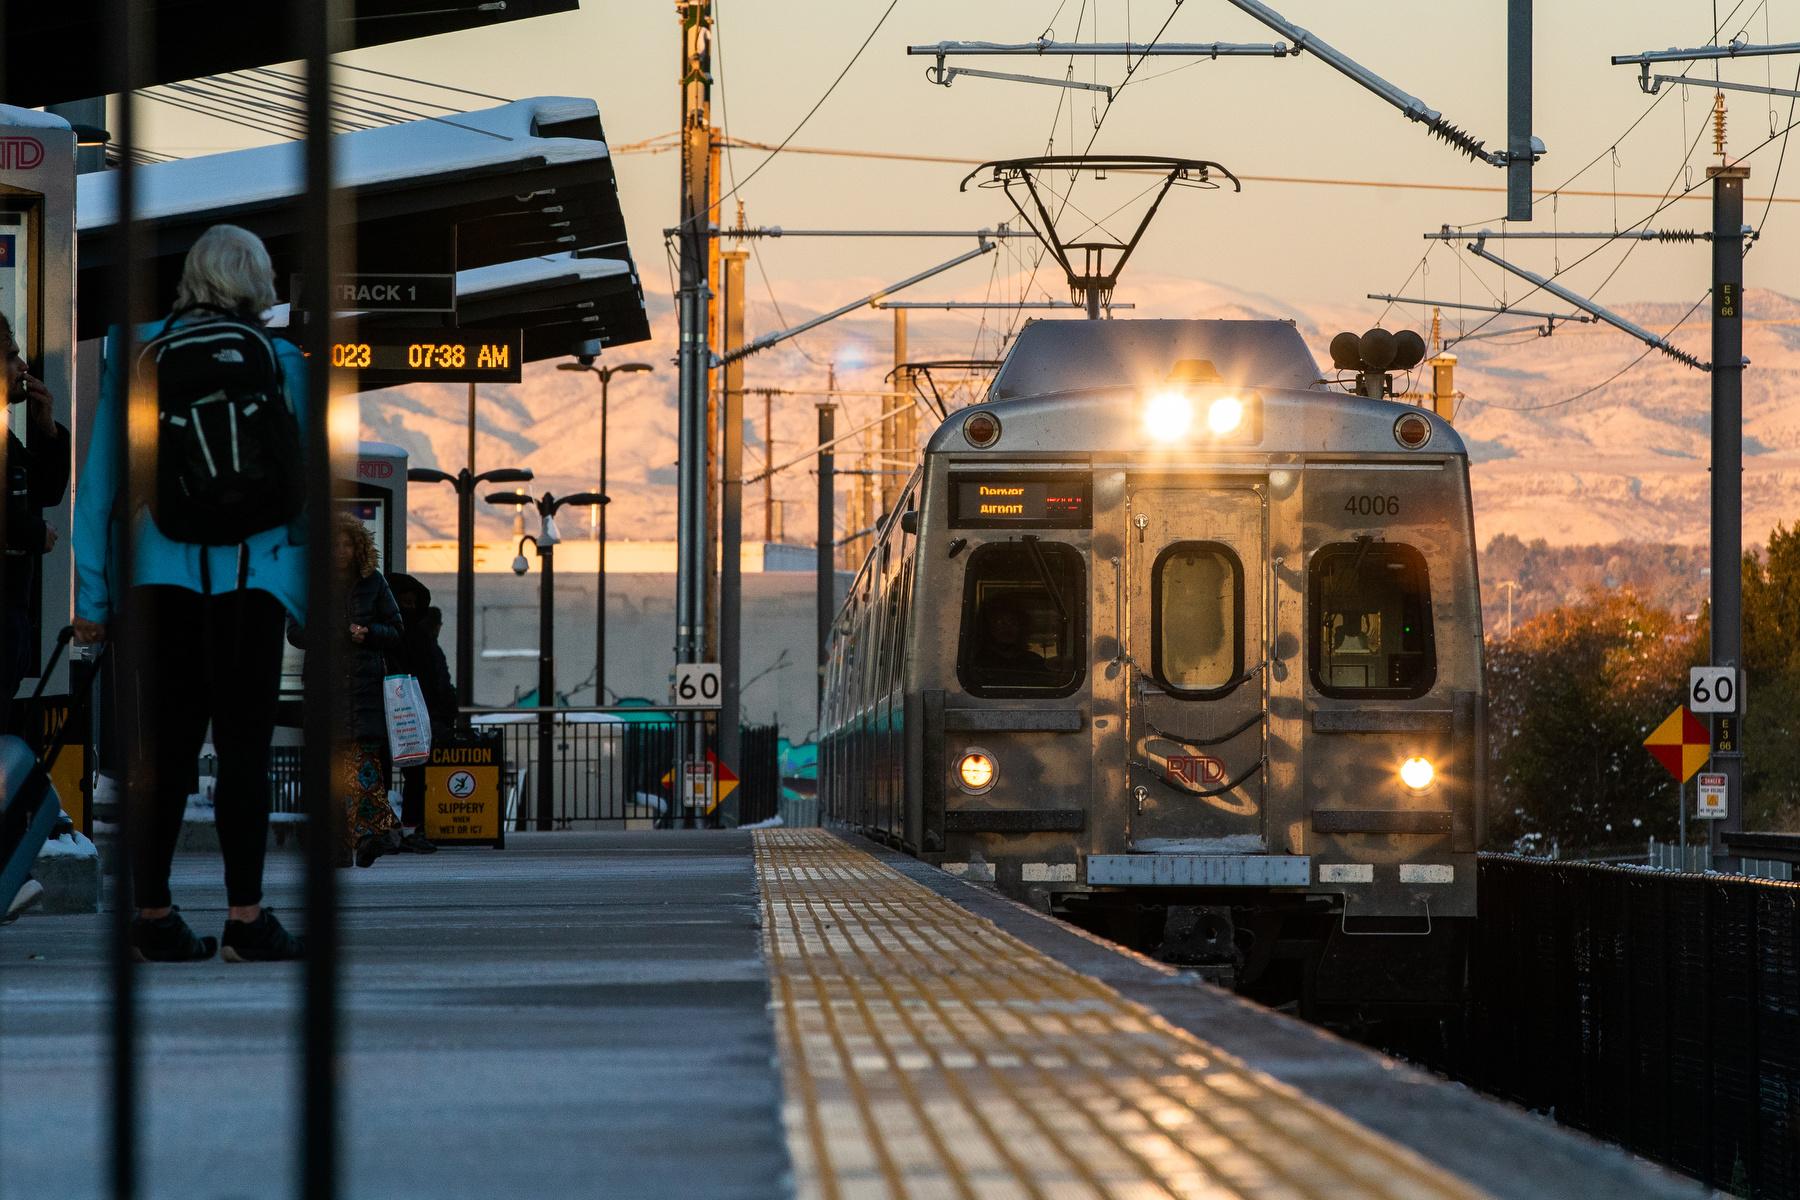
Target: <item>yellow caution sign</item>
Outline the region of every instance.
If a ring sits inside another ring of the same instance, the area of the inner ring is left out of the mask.
[[[442,845],[489,845],[499,848],[504,846],[504,811],[500,784],[502,772],[502,745],[498,730],[487,734],[461,734],[433,746],[430,760],[425,766],[424,832],[428,838]]]
[[[1706,727],[1683,706],[1678,708],[1644,740],[1644,746],[1678,781],[1684,783],[1704,766],[1712,754],[1711,735]]]

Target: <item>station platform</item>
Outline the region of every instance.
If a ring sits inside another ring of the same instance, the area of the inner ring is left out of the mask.
[[[1156,1197],[1693,1197],[1706,1191],[1625,1154],[1262,1009],[914,861],[822,830],[521,835],[505,849],[389,859],[344,876],[346,1197]],[[145,968],[145,1195],[224,1200],[292,1195],[299,969],[214,963]],[[99,1197],[102,1193],[107,1029],[103,918],[31,917],[0,931],[0,1196]],[[176,899],[203,932],[224,919],[216,856],[180,856]],[[298,926],[299,859],[271,855],[269,902]]]

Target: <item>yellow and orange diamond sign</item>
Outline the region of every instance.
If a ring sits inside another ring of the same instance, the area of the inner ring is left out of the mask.
[[[1678,708],[1645,739],[1644,746],[1678,781],[1684,783],[1703,767],[1712,754],[1711,735],[1706,726],[1683,706]]]

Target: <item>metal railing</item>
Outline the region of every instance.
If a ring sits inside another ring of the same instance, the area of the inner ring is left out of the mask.
[[[1682,847],[1676,843],[1662,842],[1652,837],[1648,843],[1647,864],[1660,870],[1693,873],[1707,873],[1713,870],[1710,844],[1702,842]],[[1737,873],[1748,877],[1787,881],[1793,880],[1793,864],[1779,859],[1739,856]]]
[[[677,773],[683,731],[699,724],[707,751],[717,753],[716,713],[667,713],[639,708],[560,708],[551,710],[553,829],[611,829],[697,827],[753,823],[776,815],[780,791],[776,726],[742,726],[738,783],[710,814],[702,802],[681,803]],[[502,796],[506,827],[519,830],[536,827],[540,717],[537,709],[472,707],[462,711],[476,729],[498,730],[503,743]],[[302,749],[278,746],[271,754],[272,812],[301,814]],[[396,792],[401,786],[398,771],[391,785]]]
[[[1463,1061],[1452,1066],[1469,1082],[1678,1169],[1714,1187],[1769,1200],[1800,1200],[1800,885],[1734,876],[1666,873],[1635,868],[1483,856],[1480,866],[1481,917],[1475,950],[1471,1025]]]

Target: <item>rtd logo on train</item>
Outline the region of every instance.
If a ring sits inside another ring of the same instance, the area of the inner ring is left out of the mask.
[[[33,170],[43,163],[45,153],[42,142],[35,138],[19,136],[0,137],[0,169],[13,170]]]

